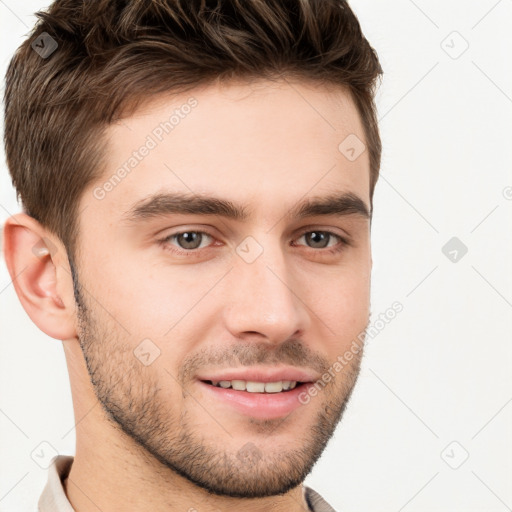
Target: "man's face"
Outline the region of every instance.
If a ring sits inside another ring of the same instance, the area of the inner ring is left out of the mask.
[[[261,82],[211,87],[160,100],[109,128],[108,169],[103,177],[86,190],[81,201],[78,271],[80,312],[79,337],[95,392],[113,422],[156,459],[192,482],[216,494],[244,497],[262,497],[286,492],[302,482],[320,456],[339,421],[358,374],[361,351],[340,368],[335,364],[368,324],[371,262],[369,221],[353,203],[338,201],[334,210],[318,209],[299,216],[301,204],[350,193],[369,209],[369,163],[367,150],[354,160],[352,152],[340,151],[339,146],[348,136],[365,139],[355,106],[344,91],[331,92],[317,85]],[[235,218],[217,204],[197,212],[197,200],[216,198],[232,204],[246,215]],[[299,380],[295,389],[280,391],[268,382]],[[177,212],[178,203],[169,194],[187,195],[187,211]],[[231,383],[248,389],[225,389],[211,384],[216,381],[250,381]],[[322,380],[315,397],[308,393],[311,381]],[[167,126],[174,109],[179,111]],[[320,379],[329,370],[331,378]]]

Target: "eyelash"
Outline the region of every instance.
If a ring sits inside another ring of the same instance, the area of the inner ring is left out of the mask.
[[[169,244],[171,240],[180,235],[187,233],[197,233],[205,235],[214,239],[214,236],[205,231],[193,230],[185,230],[183,231],[177,232],[158,240],[159,244],[167,251],[169,251],[179,256],[192,257],[201,254],[201,249],[191,249],[187,250],[183,249],[178,249],[174,246],[171,248]],[[328,236],[338,238],[340,242],[335,247],[331,248],[318,249],[310,248],[312,251],[322,254],[328,254],[332,255],[337,254],[344,250],[346,247],[351,245],[351,242],[346,238],[336,233],[326,230],[321,230],[309,229],[301,233],[298,238],[302,238],[306,234],[315,232],[330,235]]]

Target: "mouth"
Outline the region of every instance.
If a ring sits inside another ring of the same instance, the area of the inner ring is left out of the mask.
[[[224,389],[232,389],[236,391],[251,393],[262,393],[266,394],[281,393],[286,393],[303,386],[306,384],[305,382],[289,381],[288,380],[271,382],[245,381],[246,380],[236,380],[202,380],[205,384]]]
[[[203,389],[206,400],[222,408],[226,408],[228,412],[234,412],[242,416],[265,420],[287,417],[295,410],[305,405],[310,401],[303,400],[308,391],[308,387],[313,382],[289,381],[274,381],[270,382],[234,380],[226,381],[219,381],[208,379],[196,381]],[[302,421],[304,419],[301,412]]]

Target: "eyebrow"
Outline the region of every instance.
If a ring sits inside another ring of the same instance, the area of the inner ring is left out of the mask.
[[[127,211],[122,216],[122,220],[128,224],[174,214],[186,214],[210,216],[214,215],[239,221],[246,221],[250,215],[250,210],[246,207],[223,198],[193,194],[179,193],[156,193],[137,202]],[[301,219],[316,216],[358,216],[367,219],[371,219],[371,213],[363,200],[352,192],[340,192],[318,197],[311,197],[291,208],[285,216],[291,219]]]

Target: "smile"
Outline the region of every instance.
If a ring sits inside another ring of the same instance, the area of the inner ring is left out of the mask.
[[[246,391],[252,393],[279,393],[279,392],[292,390],[299,384],[295,381],[289,381],[263,382],[239,380],[235,380],[227,381],[229,380],[214,381],[210,380],[205,382],[214,386],[226,389],[232,388],[232,389],[240,391]]]

